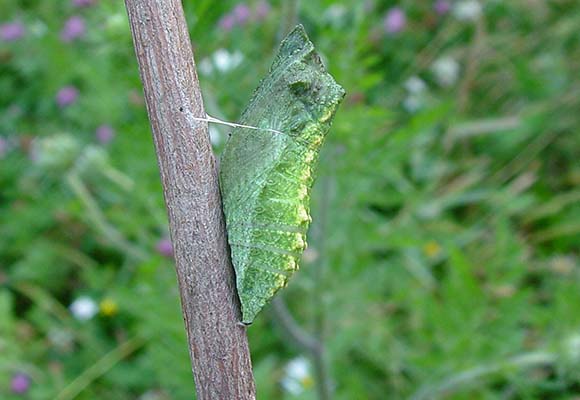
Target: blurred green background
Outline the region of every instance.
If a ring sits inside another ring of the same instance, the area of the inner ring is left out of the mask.
[[[184,0],[207,112],[223,120],[235,122],[267,68],[282,36],[296,22],[303,23],[332,74],[349,93],[337,115],[321,157],[312,206],[313,222],[301,270],[282,294],[276,308],[268,307],[248,330],[259,399],[580,399],[580,274],[578,262],[580,219],[580,5],[576,0],[449,0],[247,1]],[[125,10],[121,0],[0,0],[0,399],[192,399],[194,391],[157,166]],[[297,345],[280,319],[288,311],[302,330],[323,343],[323,362]],[[214,124],[210,135],[218,155],[230,128]]]

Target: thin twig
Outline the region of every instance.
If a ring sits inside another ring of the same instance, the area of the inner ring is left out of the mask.
[[[479,56],[483,49],[483,43],[485,36],[485,30],[483,17],[480,17],[475,24],[475,29],[474,38],[467,55],[467,62],[464,77],[461,83],[458,93],[458,109],[462,111],[466,110],[469,104],[469,99],[472,86],[479,66],[480,58]]]
[[[295,320],[281,296],[275,297],[272,303],[272,309],[274,318],[281,326],[283,332],[300,351],[309,355],[313,363],[316,376],[316,386],[319,400],[328,400],[333,398],[333,387],[327,359],[327,354],[324,343],[324,330],[325,325],[323,304],[320,300],[320,293],[315,294],[315,302],[314,307],[319,311],[316,316],[315,327],[315,334],[310,334]],[[320,286],[324,278],[322,272],[323,267],[321,264],[316,272],[315,280]],[[323,235],[323,229],[325,225],[325,215],[320,217],[320,234]]]
[[[327,400],[331,398],[331,381],[327,371],[326,360],[326,352],[323,343],[315,337],[304,330],[292,316],[281,296],[273,298],[272,305],[273,314],[277,323],[279,323],[284,333],[289,339],[300,351],[309,355],[314,365],[316,376],[316,384],[319,400]]]
[[[320,344],[317,340],[300,326],[291,314],[281,296],[276,296],[272,302],[272,307],[276,321],[282,326],[284,332],[298,349],[306,353],[312,353],[319,352]]]
[[[146,342],[141,338],[136,337],[126,341],[105,355],[94,364],[88,368],[64,388],[61,391],[55,398],[57,400],[71,400],[75,398],[93,382],[111,369],[119,362],[141,347]]]
[[[282,15],[280,29],[278,35],[280,40],[284,37],[297,25],[299,20],[300,0],[287,0],[282,3]]]
[[[100,208],[88,189],[76,172],[70,172],[66,177],[66,181],[70,188],[86,209],[87,211],[86,215],[92,225],[111,246],[115,247],[124,253],[140,261],[148,260],[148,255],[141,249],[133,244],[123,236],[121,232],[112,225],[108,223]]]
[[[315,336],[320,346],[320,351],[313,354],[314,363],[317,376],[317,387],[318,395],[320,400],[330,400],[333,396],[333,387],[332,380],[325,349],[324,340],[326,329],[326,311],[322,293],[325,292],[326,273],[329,267],[326,247],[326,243],[328,219],[328,211],[331,207],[331,197],[334,191],[333,187],[332,174],[322,179],[320,183],[323,187],[318,215],[318,229],[315,233],[319,251],[322,256],[320,265],[314,270],[314,286],[321,289],[314,292],[314,307],[316,311],[315,322]]]
[[[314,307],[320,312],[316,315],[315,332],[314,336],[310,334],[300,326],[291,314],[282,298],[279,296],[274,298],[272,308],[275,318],[282,327],[285,333],[295,345],[303,352],[308,354],[313,362],[316,375],[316,386],[319,400],[330,400],[332,397],[332,384],[326,360],[326,351],[323,343],[324,329],[324,315],[319,297],[315,297],[315,303]],[[283,37],[298,23],[300,11],[300,0],[290,0],[283,3],[283,8],[281,22],[279,29],[279,36]],[[323,279],[320,267],[315,273],[315,280],[320,281]],[[323,218],[321,218],[322,225],[324,225]],[[314,296],[321,296],[317,294]]]

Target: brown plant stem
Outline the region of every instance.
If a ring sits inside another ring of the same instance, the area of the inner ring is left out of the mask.
[[[182,305],[198,399],[255,399],[255,391],[248,343],[245,328],[239,324],[240,318],[239,304],[235,289],[233,270],[229,256],[219,190],[216,162],[210,146],[207,123],[195,119],[206,117],[203,104],[188,31],[180,0],[125,0],[126,4],[159,166],[172,239]]]

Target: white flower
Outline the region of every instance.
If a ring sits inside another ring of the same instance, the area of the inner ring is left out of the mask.
[[[243,59],[243,55],[239,50],[234,53],[230,53],[224,49],[218,49],[212,56],[215,67],[221,72],[227,72],[237,67],[241,63]]]
[[[168,398],[164,395],[164,393],[163,392],[155,390],[150,390],[146,392],[139,396],[138,400],[160,400]]]
[[[574,258],[570,255],[557,255],[551,259],[550,264],[551,269],[555,272],[561,274],[567,275],[574,271],[576,267],[576,263]]]
[[[473,21],[477,19],[481,15],[482,11],[482,7],[478,0],[464,0],[456,3],[453,8],[452,12],[455,17],[456,18],[461,21]]]
[[[47,33],[48,29],[45,23],[40,20],[35,20],[30,26],[30,30],[33,36],[38,37],[42,37]]]
[[[418,217],[422,219],[432,219],[436,218],[440,215],[442,210],[440,205],[435,203],[436,202],[432,202],[423,205],[418,208],[416,212],[417,212]]]
[[[431,69],[438,83],[442,86],[448,87],[453,85],[457,80],[459,73],[460,67],[457,61],[450,57],[442,57],[435,61]]]
[[[576,334],[568,338],[565,342],[564,353],[570,361],[576,362],[580,361],[580,335]]]
[[[415,94],[409,94],[403,101],[403,107],[406,111],[410,113],[414,113],[423,107],[424,103],[423,98]]]
[[[407,91],[407,95],[402,104],[403,108],[409,112],[413,113],[417,111],[423,107],[425,102],[425,94],[427,87],[425,83],[422,79],[417,76],[411,76],[404,84],[404,86]]]
[[[211,75],[211,72],[212,74],[214,68],[212,63],[210,59],[206,57],[202,59],[198,66],[198,70],[204,75]]]
[[[345,6],[340,4],[333,4],[325,10],[322,19],[329,22],[329,23],[338,27],[342,25],[347,15],[347,10]]]
[[[109,163],[107,152],[100,146],[93,145],[89,145],[85,147],[77,160],[76,165],[77,169],[82,172],[89,171],[101,171],[107,167]]]
[[[81,296],[74,301],[69,307],[71,312],[75,318],[81,321],[85,321],[90,319],[96,315],[98,311],[98,306],[96,302],[89,297],[85,296]]]
[[[329,7],[328,7],[324,13],[325,16],[331,19],[338,19],[343,17],[347,12],[347,10],[345,6],[340,4],[334,4]]]
[[[426,89],[426,85],[424,81],[420,78],[416,76],[412,76],[406,81],[404,85],[407,91],[412,94],[416,94],[424,92]]]
[[[71,350],[74,340],[74,336],[69,330],[56,328],[51,328],[48,333],[48,338],[51,344],[55,347],[62,350]]]
[[[127,21],[127,16],[122,13],[116,13],[109,15],[105,22],[105,27],[112,32],[122,32],[126,30],[128,26]]]
[[[316,261],[318,259],[319,255],[317,250],[313,248],[309,247],[304,250],[304,251],[302,255],[302,260],[307,263],[312,263]]]
[[[306,389],[310,388],[314,382],[310,372],[310,363],[305,357],[299,357],[290,361],[286,366],[285,371],[285,375],[281,382],[283,388],[292,395],[299,395]]]
[[[36,139],[33,145],[32,152],[32,157],[36,164],[41,167],[53,170],[58,170],[70,167],[79,154],[81,149],[79,142],[72,136],[65,134],[58,134],[52,136]]]

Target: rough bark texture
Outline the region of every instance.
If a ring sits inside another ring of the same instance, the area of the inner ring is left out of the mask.
[[[246,332],[240,324],[239,302],[235,290],[233,271],[228,251],[218,183],[216,162],[212,152],[206,123],[195,120],[205,115],[188,32],[180,0],[125,0],[126,4],[153,134],[168,213],[182,304],[198,399],[255,399],[255,391]]]

